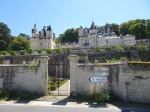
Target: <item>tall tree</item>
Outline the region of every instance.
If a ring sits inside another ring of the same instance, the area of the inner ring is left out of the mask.
[[[115,23],[113,23],[109,25],[110,29],[114,31],[118,37],[120,34],[119,29],[119,25]]]
[[[30,42],[27,38],[20,36],[15,38],[14,39],[11,44],[10,47],[11,50],[17,50],[15,51],[22,50],[28,50],[26,49],[30,48]]]
[[[72,29],[67,29],[61,36],[60,34],[61,38],[60,36],[61,39],[61,42],[78,42],[78,29],[70,28]]]
[[[11,31],[6,24],[3,24],[5,23],[0,22],[0,50],[7,50],[9,45],[11,42],[12,38],[10,32],[11,34]]]

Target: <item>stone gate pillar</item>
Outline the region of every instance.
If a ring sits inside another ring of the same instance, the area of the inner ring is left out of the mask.
[[[77,73],[76,69],[77,71],[78,56],[76,55],[71,55],[67,58],[69,58],[70,68],[70,91],[71,95],[73,95],[77,94],[77,76],[76,71]]]
[[[41,74],[42,84],[41,86],[44,86],[42,87],[43,89],[43,94],[46,94],[48,89],[48,63],[49,57],[47,56],[41,56],[39,59],[40,62],[39,62]]]

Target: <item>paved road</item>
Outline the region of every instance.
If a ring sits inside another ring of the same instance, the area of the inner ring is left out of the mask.
[[[140,109],[139,110],[135,109],[124,109],[108,108],[89,108],[77,107],[73,107],[57,106],[35,106],[27,105],[29,106],[25,105],[0,105],[0,112],[150,112],[150,110],[146,110]]]

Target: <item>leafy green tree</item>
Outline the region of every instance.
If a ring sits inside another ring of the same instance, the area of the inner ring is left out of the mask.
[[[0,54],[3,55],[7,55],[9,53],[6,51],[1,51]]]
[[[129,46],[129,50],[132,51],[136,50],[135,49],[135,46]]]
[[[137,22],[136,24],[136,21],[134,21],[129,28],[130,33],[133,35],[135,35],[136,39],[142,39],[146,38],[146,28],[145,24],[141,23],[143,22]]]
[[[0,50],[8,50],[8,46],[10,45],[12,38],[11,33],[10,35],[11,31],[6,24],[5,24],[1,22],[0,23]]]
[[[14,51],[10,51],[10,55],[16,55],[16,52]]]
[[[27,51],[28,54],[32,54],[33,53],[33,49],[32,48],[28,48]]]
[[[142,45],[138,48],[140,48],[140,50],[144,50],[148,49],[148,46]]]
[[[25,55],[26,51],[25,50],[21,50],[19,51],[20,55]]]
[[[61,48],[57,48],[56,51],[56,53],[61,53],[62,51],[62,49]]]
[[[94,49],[96,52],[100,52],[100,46],[95,46]]]
[[[42,54],[42,50],[40,49],[38,49],[38,53],[41,54]]]
[[[62,39],[61,41],[61,37],[57,38],[56,37],[56,42],[59,43],[61,43]]]
[[[50,48],[48,48],[47,50],[46,48],[46,53],[49,54],[50,54],[54,51]]]
[[[71,49],[69,48],[67,48],[67,53],[70,53]]]
[[[117,46],[116,45],[115,50],[119,52],[120,51],[123,49],[122,46]]]
[[[128,22],[123,22],[120,26],[120,34],[125,35],[129,34],[129,31],[128,33],[129,26]]]
[[[119,25],[115,23],[113,23],[109,25],[110,29],[114,31],[118,37],[120,34],[119,29]]]
[[[78,29],[70,28],[72,29],[67,29],[64,33],[59,36],[61,36],[60,39],[61,37],[61,42],[78,42]]]
[[[11,44],[10,47],[10,49],[17,51],[22,50],[28,50],[26,49],[30,48],[30,41],[24,37],[20,36],[15,38],[14,39]]]
[[[106,46],[105,49],[105,51],[111,51],[112,50],[111,46]]]

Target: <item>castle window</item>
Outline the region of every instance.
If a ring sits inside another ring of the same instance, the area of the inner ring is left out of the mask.
[[[40,45],[43,46],[42,42]]]
[[[93,42],[95,42],[95,39],[93,39]]]

